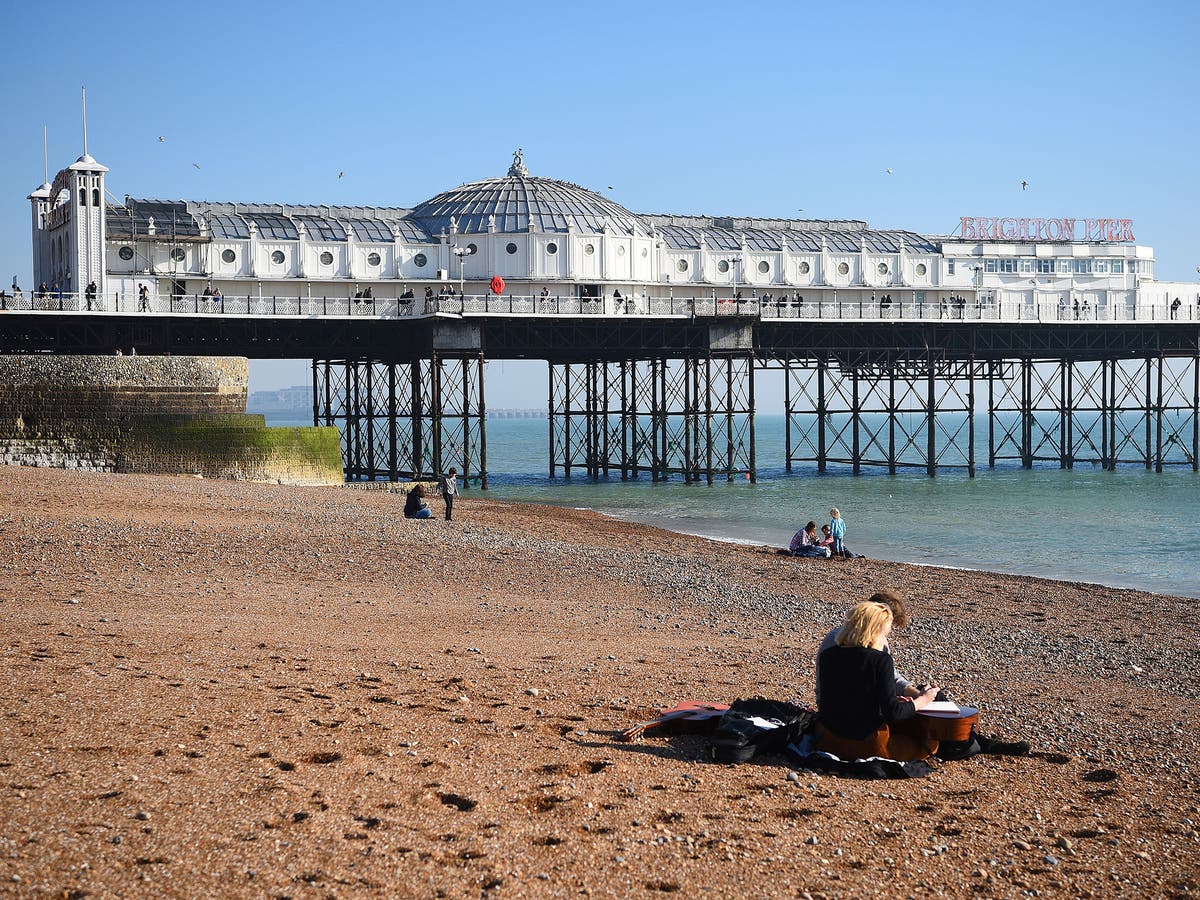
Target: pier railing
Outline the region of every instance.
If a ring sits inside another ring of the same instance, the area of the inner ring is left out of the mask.
[[[766,320],[927,321],[1066,322],[1147,322],[1200,321],[1200,303],[1175,303],[1162,300],[1076,306],[1050,300],[1036,302],[956,300],[899,301],[861,299],[805,300],[797,298],[745,299],[670,296],[666,297],[597,298],[543,295],[452,295],[406,298],[235,296],[184,295],[139,297],[120,294],[103,297],[59,292],[8,294],[0,292],[0,311],[88,314],[273,317],[399,319],[444,314],[466,316],[574,316],[704,318],[741,317]]]

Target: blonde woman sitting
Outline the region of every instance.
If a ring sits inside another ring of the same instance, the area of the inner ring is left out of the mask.
[[[893,622],[893,613],[886,604],[864,601],[850,612],[837,637],[835,645],[822,652],[818,659],[820,674],[817,699],[819,718],[816,734],[816,748],[846,759],[882,757],[903,761],[926,759],[938,750],[938,741],[923,737],[914,719],[916,712],[933,701],[939,689],[932,685],[914,698],[897,696],[892,658],[885,650]]]

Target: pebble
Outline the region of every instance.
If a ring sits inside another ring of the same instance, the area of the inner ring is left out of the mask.
[[[150,818],[150,813],[143,811],[138,811],[134,816],[134,818],[140,821],[148,821]]]
[[[123,841],[123,837],[118,834],[110,838],[110,843],[115,844],[121,844]]]
[[[1049,854],[1043,855],[1043,861],[1048,865],[1053,866],[1057,866],[1059,863],[1057,859],[1053,856]]]
[[[786,779],[791,782],[798,783],[800,780],[798,773],[794,771],[789,771],[786,776]]]
[[[1032,850],[1032,845],[1022,840],[1014,841],[1014,847],[1021,850],[1026,851]]]
[[[525,692],[526,695],[533,697],[539,697],[540,691],[536,688],[528,688]]]
[[[811,845],[818,845],[818,838],[814,835],[806,839],[805,843]]]

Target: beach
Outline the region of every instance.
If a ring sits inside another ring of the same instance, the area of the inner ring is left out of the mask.
[[[0,892],[17,897],[638,896],[970,896],[1159,896],[1200,894],[1200,792],[1197,771],[1196,601],[1130,590],[874,560],[801,560],[558,507],[497,502],[472,489],[455,503],[455,521],[402,519],[403,494],[347,488],[303,488],[170,477],[93,475],[14,467],[0,471],[0,678],[5,704],[0,739]],[[983,757],[940,765],[925,779],[865,782],[792,769],[781,756],[730,767],[710,762],[704,738],[685,736],[619,743],[616,733],[681,701],[763,696],[811,705],[815,648],[850,606],[884,587],[908,597],[913,623],[891,640],[898,668],[915,681],[934,681],[981,709],[981,731],[1032,743],[1030,757]]]

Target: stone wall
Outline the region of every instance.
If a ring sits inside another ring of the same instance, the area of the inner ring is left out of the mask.
[[[101,471],[199,475],[206,477],[307,484],[340,484],[344,480],[337,428],[267,428],[262,416],[245,414],[249,367],[245,358],[169,357],[97,357],[28,355],[0,357],[0,463]]]
[[[82,428],[106,427],[136,418],[160,415],[204,415],[245,413],[248,383],[248,360],[236,357],[32,356],[0,356],[0,428],[14,428],[27,435],[74,436]]]

